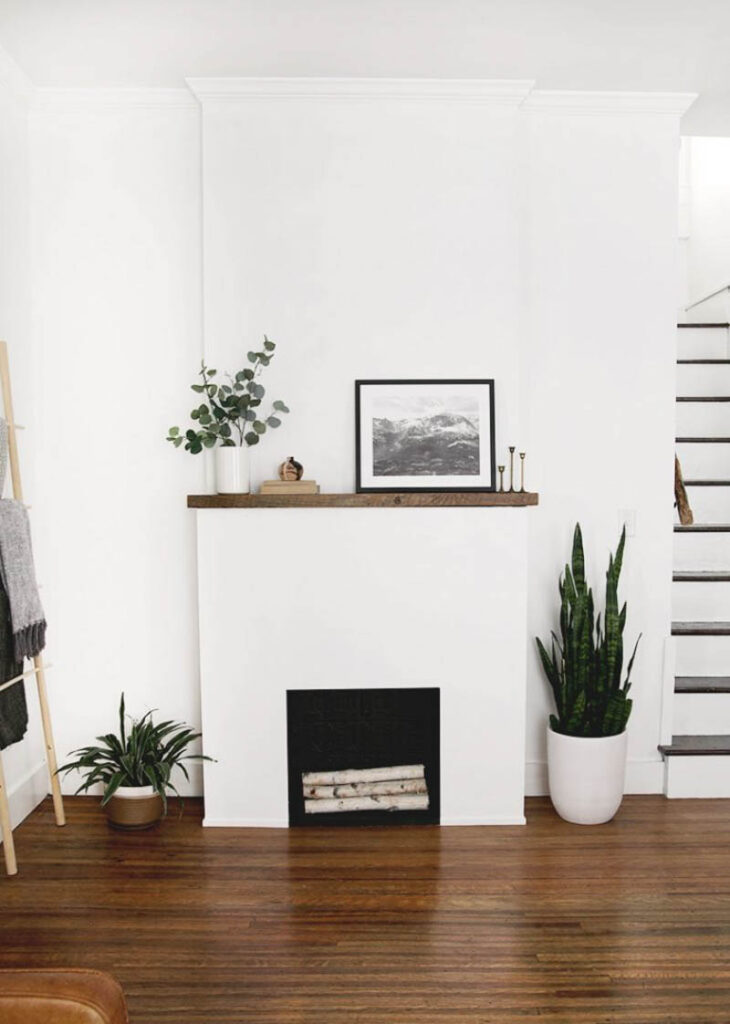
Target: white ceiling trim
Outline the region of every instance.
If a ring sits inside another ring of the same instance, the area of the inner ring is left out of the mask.
[[[232,78],[187,78],[186,82],[193,93],[202,101],[236,101],[252,99],[307,99],[348,100],[431,100],[465,102],[514,107],[519,106],[535,85],[531,80],[437,79],[395,78],[302,78],[292,77]]]
[[[532,80],[345,78],[265,78],[243,77],[186,79],[187,88],[149,87],[119,88],[36,88],[0,48],[0,84],[7,82],[14,92],[34,101],[36,110],[83,109],[178,108],[193,109],[206,102],[237,102],[255,99],[396,100],[463,102],[520,109],[528,113],[580,114],[591,115],[663,114],[681,117],[697,99],[696,93],[547,90],[535,89]]]
[[[605,114],[617,115],[626,114],[665,114],[681,117],[699,97],[697,93],[640,92],[606,91],[533,90],[525,99],[521,108],[529,113],[584,114],[588,115]]]

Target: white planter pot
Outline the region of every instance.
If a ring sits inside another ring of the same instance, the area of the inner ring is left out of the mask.
[[[250,492],[249,459],[249,451],[246,445],[240,447],[236,446],[217,446],[215,451],[216,489],[219,494],[244,494]]]
[[[568,822],[585,825],[600,824],[611,820],[618,810],[623,798],[627,750],[627,732],[608,737],[594,738],[568,736],[556,733],[548,726],[547,738],[549,789],[552,803],[559,815]]]
[[[152,786],[128,787],[121,786],[115,791],[115,796],[125,799],[133,799],[148,798],[154,795],[154,790]]]

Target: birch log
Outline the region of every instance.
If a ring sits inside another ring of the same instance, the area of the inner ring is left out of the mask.
[[[413,779],[370,783],[366,782],[331,786],[310,786],[304,785],[303,792],[304,798],[319,799],[326,799],[348,797],[428,793],[425,779]]]
[[[342,770],[306,772],[301,775],[304,786],[334,785],[368,782],[373,783],[378,782],[411,779],[421,779],[425,777],[424,764],[365,769],[348,769]]]
[[[325,799],[308,799],[304,801],[306,814],[380,810],[394,811],[405,810],[426,810],[429,806],[429,798],[427,794],[406,794],[400,795],[368,796]]]

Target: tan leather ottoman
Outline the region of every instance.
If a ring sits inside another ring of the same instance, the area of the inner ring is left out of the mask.
[[[125,1000],[119,984],[109,975],[99,971],[67,969],[30,970],[0,970],[0,1021],[4,1024],[129,1024]]]

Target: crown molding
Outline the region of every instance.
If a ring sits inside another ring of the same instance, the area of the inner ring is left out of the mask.
[[[594,92],[559,90],[534,90],[526,96],[521,109],[529,113],[584,114],[588,115],[663,114],[681,117],[696,100],[698,94],[687,93],[599,91]]]
[[[191,91],[201,102],[212,101],[231,102],[254,99],[402,100],[463,102],[512,107],[520,106],[535,84],[530,80],[434,79],[391,78],[290,78],[278,77],[256,78],[231,77],[227,78],[187,78],[186,82]]]
[[[16,98],[28,104],[33,98],[36,91],[32,82],[8,53],[0,46],[0,87]]]
[[[124,88],[43,88],[35,89],[35,100],[34,107],[38,112],[68,109],[100,110],[119,109],[198,109],[199,104],[186,88],[156,88],[152,87]]]

